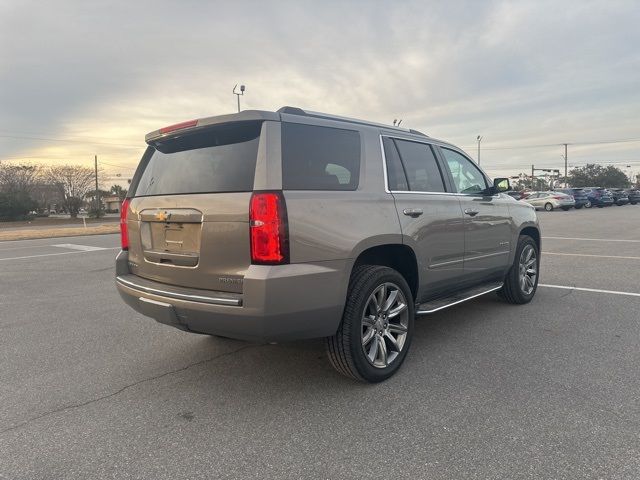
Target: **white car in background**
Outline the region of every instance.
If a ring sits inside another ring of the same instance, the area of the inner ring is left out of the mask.
[[[538,209],[542,208],[547,211],[551,211],[555,209],[560,208],[566,211],[575,206],[575,200],[573,196],[558,192],[548,191],[540,191],[536,192],[531,192],[521,201],[528,203]]]

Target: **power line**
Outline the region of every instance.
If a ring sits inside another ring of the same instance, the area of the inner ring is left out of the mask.
[[[483,150],[513,150],[518,149],[541,148],[562,147],[565,143],[556,143],[554,144],[546,144],[524,145],[519,145],[495,147],[483,147]],[[630,138],[628,139],[610,140],[604,141],[582,142],[572,142],[566,143],[568,145],[588,145],[611,144],[640,142],[640,138]],[[475,148],[477,146],[466,146],[465,149]]]
[[[143,145],[139,145],[135,146],[126,144],[113,143],[97,142],[91,142],[87,141],[66,139],[56,138],[42,137],[28,136],[8,135],[0,134],[0,138],[24,139],[29,140],[46,141],[50,141],[72,143],[76,143],[88,145],[117,146],[115,147],[141,149],[146,147]]]

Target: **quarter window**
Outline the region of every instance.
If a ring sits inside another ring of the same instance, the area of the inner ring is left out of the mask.
[[[282,181],[284,190],[356,190],[358,185],[360,166],[360,136],[357,131],[292,123],[282,123]]]
[[[487,185],[485,177],[475,164],[466,157],[455,151],[445,148],[441,149],[453,178],[454,185],[457,189],[457,193],[476,194],[483,192],[487,189]]]

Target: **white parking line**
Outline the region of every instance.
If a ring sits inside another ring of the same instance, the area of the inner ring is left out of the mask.
[[[587,288],[568,286],[557,285],[547,284],[537,284],[541,287],[552,288],[570,290],[583,291],[588,292],[603,293],[627,296],[640,297],[640,293],[617,291],[598,289]]]
[[[569,253],[549,252],[544,252],[543,250],[542,255],[552,255],[571,256],[586,257],[609,258],[627,259],[636,260],[640,260],[640,257],[634,256],[624,256],[606,255],[584,254]]]
[[[46,254],[42,254],[26,256],[14,257],[0,258],[0,261],[16,260],[23,259],[42,257],[56,256],[73,254],[77,254],[93,252],[96,250],[83,250],[81,251],[76,251],[56,253]],[[120,247],[115,247],[113,248],[107,248],[101,249],[102,251],[115,250],[120,250]]]
[[[566,240],[573,240],[592,241],[615,242],[621,242],[640,243],[640,240],[615,239],[610,239],[590,238],[568,237],[543,236],[542,239]]]
[[[55,244],[51,246],[56,247],[65,248],[67,249],[85,251],[92,251],[103,250],[107,248],[105,247],[90,246],[86,245],[72,244],[66,243],[68,244]]]

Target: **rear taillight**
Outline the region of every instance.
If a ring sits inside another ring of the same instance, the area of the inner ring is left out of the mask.
[[[188,121],[187,121],[176,124],[161,128],[160,131],[161,134],[165,134],[176,130],[193,127],[197,125],[197,120],[190,120]]]
[[[255,192],[251,197],[249,210],[251,254],[252,264],[284,264],[289,263],[288,227],[285,201],[282,192]]]
[[[558,196],[553,196],[552,198],[556,199],[557,200],[562,200],[566,197]]]
[[[121,244],[122,250],[128,250],[129,246],[128,235],[127,219],[130,201],[130,198],[125,198],[121,204],[120,217]]]

